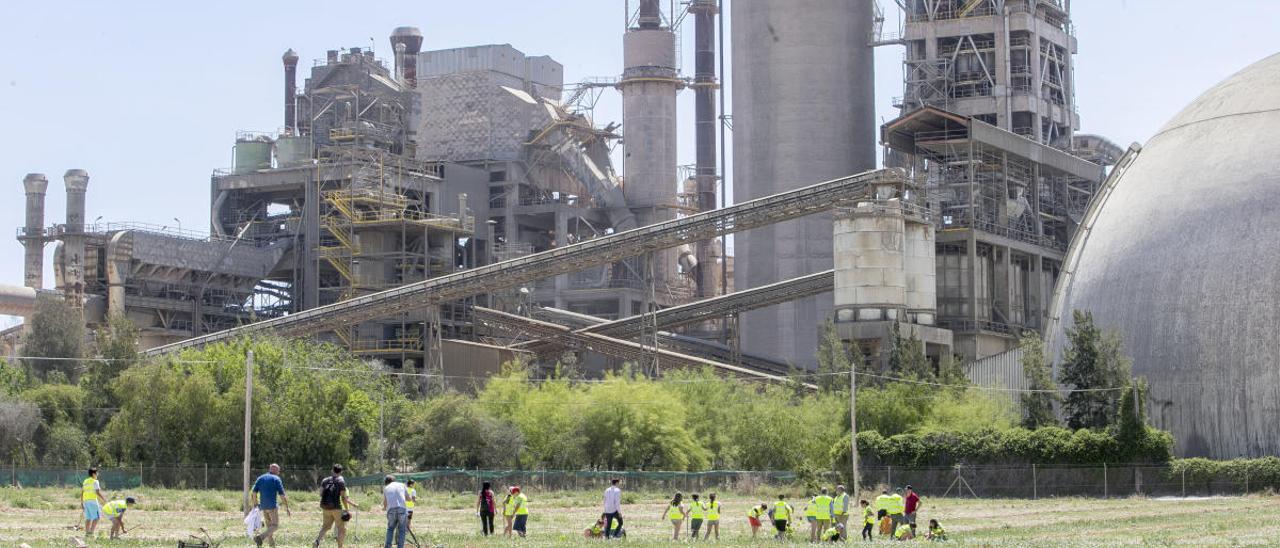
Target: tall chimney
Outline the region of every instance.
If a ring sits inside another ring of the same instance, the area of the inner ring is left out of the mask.
[[[72,305],[79,306],[83,304],[82,296],[85,282],[84,267],[85,245],[85,197],[89,180],[89,174],[84,169],[68,169],[64,175],[64,182],[67,194],[66,215],[63,238],[64,291]]]
[[[661,27],[661,12],[658,0],[640,0],[640,4],[637,23],[639,28],[650,29],[655,29]]]
[[[296,68],[299,57],[293,49],[289,49],[283,54],[285,97],[285,127],[291,133],[296,133]]]
[[[695,17],[695,79],[693,84],[695,92],[695,131],[696,153],[695,174],[698,211],[708,211],[716,209],[717,160],[716,147],[716,108],[715,103],[718,86],[716,75],[715,19],[719,11],[716,0],[693,0],[688,9]],[[718,292],[716,285],[716,264],[713,240],[698,241],[696,252],[699,267],[696,275],[698,297],[714,297]]]
[[[406,26],[395,28],[389,39],[394,50],[398,44],[404,44],[404,54],[396,54],[397,72],[402,75],[403,80],[409,88],[416,88],[417,81],[416,77],[417,59],[420,52],[423,40],[423,36],[419,28]]]
[[[24,275],[24,286],[34,289],[43,289],[43,250],[45,241],[43,236],[45,195],[48,185],[48,178],[42,173],[30,173],[25,176],[23,181],[26,195],[26,222],[23,234],[20,238],[25,248]]]

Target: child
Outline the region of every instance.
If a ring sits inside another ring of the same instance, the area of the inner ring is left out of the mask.
[[[687,514],[682,505],[683,497],[682,493],[677,491],[674,495],[669,505],[665,510],[662,519],[666,519],[670,521],[673,527],[673,535],[672,540],[679,540],[679,536],[681,527]]]
[[[597,520],[594,525],[584,530],[584,537],[590,539],[603,538],[604,534],[603,530],[605,523],[605,519],[603,516]]]
[[[863,520],[864,526],[862,530],[862,539],[868,541],[874,540],[873,539],[872,535],[876,520],[875,514],[868,501],[864,499],[859,501],[859,503],[863,513]]]
[[[877,513],[878,526],[879,534],[882,536],[889,536],[894,533],[892,520],[889,516],[887,510],[881,508]]]
[[[751,528],[752,534],[752,538],[755,539],[762,524],[760,517],[766,515],[768,508],[765,503],[762,503],[758,506],[753,506],[747,513],[748,522]]]
[[[838,523],[833,526],[829,527],[822,533],[821,540],[824,542],[841,542],[841,537],[844,530],[844,526]]]
[[[933,541],[943,541],[947,540],[945,531],[936,519],[931,519],[929,522],[929,531],[926,538]]]
[[[903,541],[914,539],[915,535],[914,526],[911,524],[904,523],[898,526],[894,534],[894,540]]]
[[[126,512],[134,507],[136,500],[134,497],[127,497],[123,500],[117,500],[106,503],[103,507],[103,513],[111,522],[111,529],[109,535],[109,539],[114,539],[127,532],[123,519]]]

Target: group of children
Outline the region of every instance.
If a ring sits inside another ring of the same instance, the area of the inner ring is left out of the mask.
[[[123,499],[109,501],[103,496],[97,468],[88,468],[88,477],[83,481],[80,498],[84,516],[84,528],[86,541],[95,534],[100,519],[104,516],[111,522],[111,529],[109,533],[109,538],[114,539],[127,532],[124,521],[124,514],[136,504],[136,499],[130,496]]]

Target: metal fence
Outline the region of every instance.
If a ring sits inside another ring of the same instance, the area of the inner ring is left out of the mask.
[[[863,492],[873,492],[887,486],[911,485],[919,492],[938,497],[1011,498],[1082,497],[1108,498],[1140,495],[1156,497],[1216,496],[1274,492],[1280,489],[1275,477],[1250,478],[1247,473],[1234,475],[1193,473],[1166,465],[1113,465],[1085,466],[1032,464],[937,467],[862,467],[860,484]],[[705,472],[518,470],[451,470],[397,471],[399,479],[415,479],[425,491],[473,491],[485,480],[498,486],[515,485],[542,492],[600,489],[611,478],[621,478],[631,491],[718,491],[748,493],[771,488],[797,488],[810,483],[834,484],[842,481],[841,474],[833,472],[803,475],[788,471],[709,471]],[[150,465],[138,467],[102,467],[98,476],[109,490],[146,488],[241,489],[241,466],[221,463],[206,465]],[[86,476],[83,469],[10,466],[4,471],[8,485],[28,487],[77,487]],[[292,489],[307,489],[329,474],[329,465],[282,465],[281,479]],[[348,484],[355,488],[381,487],[384,472],[348,475]],[[264,470],[255,466],[255,476]]]

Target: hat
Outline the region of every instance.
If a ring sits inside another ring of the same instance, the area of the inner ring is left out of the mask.
[[[913,489],[912,485],[909,484],[905,486],[906,491],[907,490],[911,490]]]
[[[514,493],[518,493],[521,490],[519,486],[511,486],[510,490]]]
[[[136,503],[136,499],[134,497],[130,496],[125,498],[125,502],[126,500],[126,504],[132,504]]]

